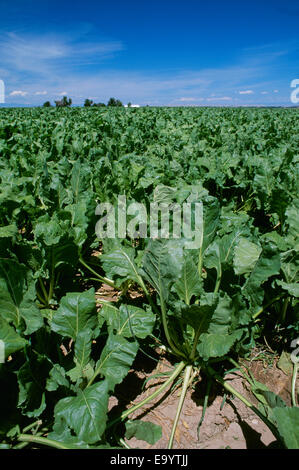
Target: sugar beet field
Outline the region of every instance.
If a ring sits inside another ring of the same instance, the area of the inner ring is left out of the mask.
[[[248,417],[272,435],[261,447],[299,449],[298,369],[299,357],[298,249],[299,217],[299,109],[161,108],[140,108],[0,109],[0,448],[7,449],[62,449],[233,448],[237,439],[227,442],[222,433],[243,423]],[[217,442],[207,441],[207,425],[221,430]],[[210,413],[217,403],[225,428]],[[284,377],[284,387],[277,389],[278,378]],[[260,447],[246,440],[244,448]]]

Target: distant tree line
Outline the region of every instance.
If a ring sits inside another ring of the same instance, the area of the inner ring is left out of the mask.
[[[72,100],[70,97],[69,100],[66,96],[62,96],[64,97],[60,100],[54,101],[56,107],[70,107],[72,104]],[[46,101],[43,105],[43,107],[50,107],[52,106],[50,102],[51,101]]]
[[[72,104],[72,100],[70,97],[69,99],[65,96],[60,100],[54,101],[56,107],[70,107]],[[107,105],[108,107],[122,107],[123,103],[118,99],[111,97],[108,102]],[[105,103],[95,103],[90,99],[86,99],[84,103],[84,107],[105,107],[106,105]],[[50,107],[52,106],[50,102],[51,101],[46,101],[43,105],[43,107]],[[128,103],[128,106],[131,106],[131,103]]]
[[[123,103],[119,100],[112,97],[113,98],[110,98],[107,104],[107,106],[111,107],[122,107],[123,105]],[[92,107],[90,106],[97,107],[101,107],[106,106],[105,103],[94,103],[93,100],[87,99],[86,99],[84,103],[84,107]]]

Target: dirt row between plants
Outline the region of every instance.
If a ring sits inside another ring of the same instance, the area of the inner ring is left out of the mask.
[[[198,436],[198,426],[202,413],[206,382],[199,377],[197,383],[187,394],[175,436],[173,449],[257,449],[271,447],[275,447],[275,438],[269,429],[258,416],[237,398],[228,395],[223,401],[223,388],[214,383],[212,387],[205,416]],[[153,369],[153,361],[140,355],[133,368],[122,384],[117,387],[115,397],[111,398],[110,407],[114,411],[138,403],[156,390],[166,378],[157,377],[148,381],[143,391],[141,389],[145,379],[153,375],[169,371],[172,366],[165,357]],[[162,426],[163,437],[153,446],[134,438],[126,441],[131,448],[146,449],[150,448],[159,449],[166,449],[177,407],[180,391],[180,387],[171,390],[170,388],[161,396],[147,404],[131,415],[130,419],[141,419],[155,423]],[[250,363],[250,369],[256,380],[261,382],[284,399],[289,407],[291,404],[291,378],[274,365],[265,368],[263,362],[260,360]],[[240,372],[235,372],[225,376],[229,383],[254,404],[257,405],[257,401],[249,390],[243,377]]]
[[[238,398],[228,395],[224,401],[224,389],[214,382],[210,391],[208,405],[203,422],[198,433],[198,425],[202,415],[203,406],[206,389],[206,381],[199,376],[192,389],[188,390],[175,435],[173,449],[257,449],[271,447],[275,447],[276,440],[272,433],[260,418]],[[165,352],[157,347],[156,354],[156,362],[141,352],[137,357],[129,374],[115,390],[115,396],[111,397],[109,407],[112,413],[117,413],[138,403],[151,394],[167,379],[155,375],[169,372],[173,367],[165,356]],[[154,446],[133,438],[126,441],[131,448],[146,449],[166,449],[176,411],[180,393],[180,386],[172,389],[171,385],[165,392],[130,415],[130,419],[141,419],[155,423],[162,427],[162,437]],[[264,384],[272,391],[281,397],[287,405],[291,407],[291,373],[286,373],[277,367],[279,357],[270,353],[271,361],[264,361],[263,351],[253,350],[251,354],[251,360],[244,361],[256,380]],[[254,395],[250,392],[248,384],[240,372],[235,372],[225,376],[232,386],[253,404],[258,407],[258,402]],[[101,307],[101,297],[107,301],[116,302],[120,293],[104,284],[97,292],[98,307]],[[132,300],[142,297],[142,293],[133,290],[128,293]],[[155,378],[149,380],[144,387],[144,382],[152,376]],[[299,378],[297,378],[297,387],[299,387]]]

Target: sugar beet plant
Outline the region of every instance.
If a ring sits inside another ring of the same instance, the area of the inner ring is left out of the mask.
[[[292,392],[292,408],[246,374],[247,380],[261,404],[257,409],[225,381],[225,373],[232,367],[239,367],[238,358],[248,355],[261,335],[280,336],[280,342],[298,338],[298,153],[298,110],[241,110],[151,109],[113,110],[1,110],[0,117],[0,242],[0,339],[5,347],[5,362],[0,365],[1,399],[0,406],[0,435],[2,448],[50,446],[62,449],[119,447],[128,445],[123,439],[135,436],[152,444],[161,437],[161,428],[153,423],[129,419],[131,414],[181,379],[181,392],[169,442],[171,448],[186,393],[200,374],[206,375],[208,386],[214,380],[253,409],[270,428],[282,447],[298,447],[298,409],[295,386]],[[190,203],[193,211],[197,203],[200,216],[196,248],[190,248],[184,234],[178,239],[142,239],[98,239],[95,233],[96,207],[99,202],[117,203],[116,195],[125,195],[128,202],[179,204]],[[163,343],[175,365],[161,386],[148,398],[116,415],[110,408],[110,399],[134,365],[137,354],[141,354],[156,342]],[[103,283],[120,292],[117,302],[97,301],[96,291]],[[144,294],[138,305],[126,292],[136,288]],[[297,379],[294,365],[293,384]]]
[[[201,210],[200,230],[197,249],[187,249],[184,240],[152,240],[147,245],[142,260],[138,263],[132,248],[118,247],[101,256],[102,261],[106,274],[116,281],[117,286],[129,281],[137,284],[143,289],[152,309],[160,320],[168,348],[179,361],[170,378],[159,389],[129,411],[135,411],[163,391],[167,385],[184,371],[182,389],[168,447],[172,447],[175,431],[188,387],[199,372],[203,372],[210,379],[217,379],[225,389],[236,396],[255,411],[262,420],[268,425],[282,445],[287,445],[289,432],[293,433],[298,423],[298,409],[284,407],[282,414],[283,418],[269,420],[267,414],[257,409],[244,397],[219,375],[213,367],[226,360],[237,366],[231,354],[243,354],[252,347],[257,326],[264,309],[263,305],[264,295],[263,285],[271,278],[274,284],[281,271],[288,272],[295,270],[294,258],[285,258],[271,241],[258,239],[255,230],[250,230],[243,216],[235,215],[233,226],[228,214],[223,214],[217,199],[212,197],[199,187],[184,188],[176,192],[170,191],[171,196],[164,196],[170,188],[161,187],[156,193],[158,200],[160,191],[163,195],[163,200],[170,204],[185,197],[187,202],[200,204]],[[267,300],[267,306],[279,301],[284,306],[289,292],[274,288]],[[157,301],[154,305],[146,287],[146,283],[150,284],[157,294]],[[109,314],[110,305],[105,305],[101,312],[108,318],[113,316]],[[295,241],[291,229],[286,238],[292,247]],[[287,432],[284,424],[288,419],[288,412],[292,415]],[[289,220],[288,228],[296,224],[295,220]],[[123,417],[127,416],[129,412],[124,412]]]

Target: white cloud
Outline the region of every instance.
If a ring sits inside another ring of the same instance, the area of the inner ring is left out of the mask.
[[[193,97],[182,97],[177,100],[179,101],[186,102],[190,102],[197,101],[197,99]]]
[[[68,94],[67,91],[62,91],[64,92],[61,92],[57,95],[60,96],[66,96]]]
[[[260,93],[264,95],[268,94],[268,91],[263,91]]]
[[[109,42],[105,41],[92,43],[88,42],[78,42],[78,38],[72,38],[65,31],[65,34],[50,34],[37,36],[29,35],[19,35],[11,32],[4,34],[0,34],[0,48],[1,66],[9,70],[18,72],[23,71],[29,72],[45,76],[50,74],[61,73],[61,70],[66,70],[73,66],[81,67],[92,64],[98,64],[115,53],[124,49],[123,44],[119,41],[113,41]]]
[[[276,89],[275,88],[274,93],[278,93],[280,91]]]
[[[46,95],[47,93],[47,91],[37,91],[36,90],[35,95]]]
[[[232,100],[232,97],[226,96],[222,96],[224,97],[213,97],[207,98],[207,101],[228,101]]]
[[[28,95],[28,92],[27,92],[20,90],[16,90],[14,91],[13,91],[8,95],[13,96],[20,96],[24,97],[24,96]]]
[[[247,95],[255,93],[252,91],[254,90],[245,90],[243,91],[239,91],[239,94],[243,95]]]

